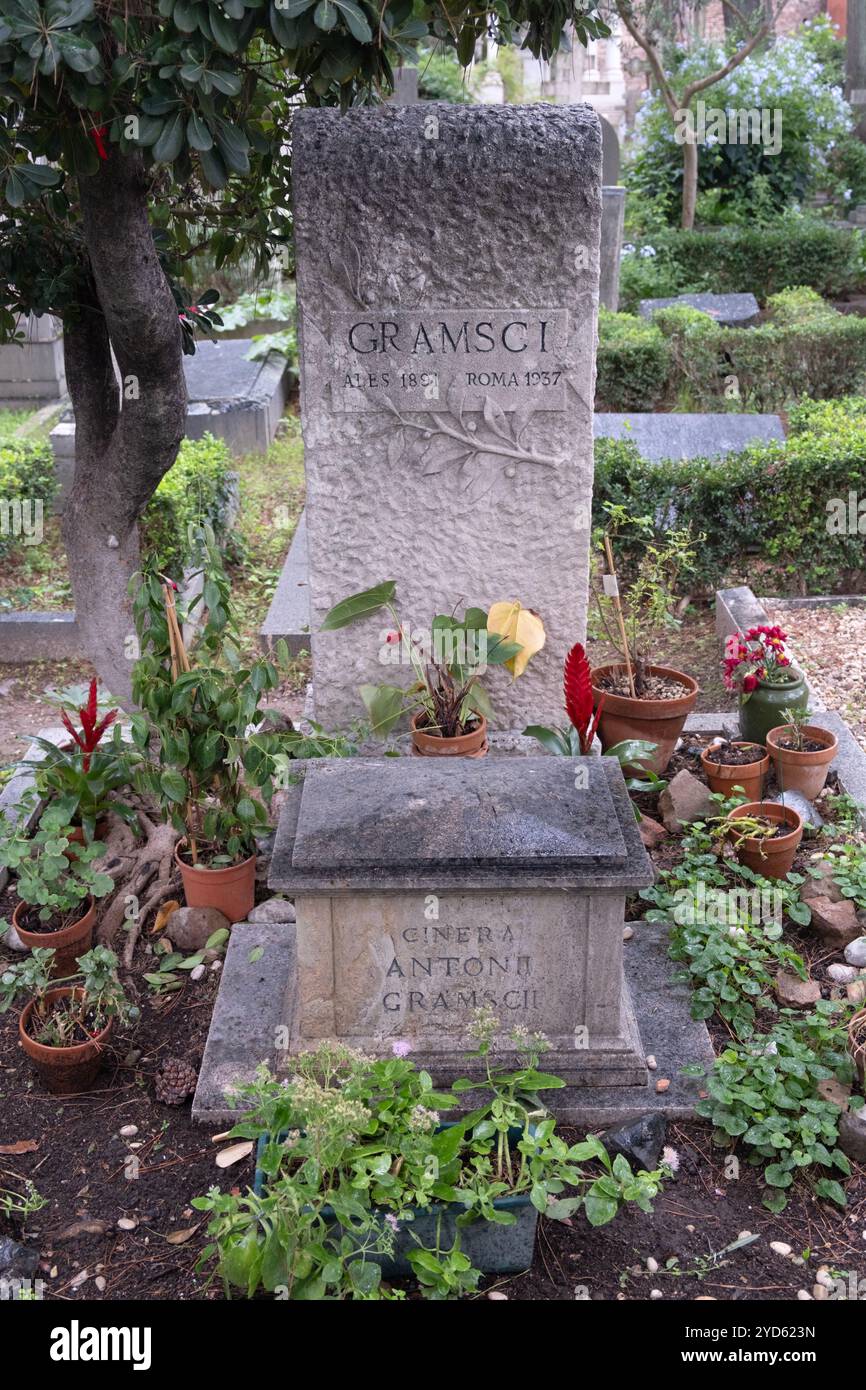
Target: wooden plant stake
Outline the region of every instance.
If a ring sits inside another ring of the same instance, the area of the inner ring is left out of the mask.
[[[631,698],[637,698],[633,672],[630,660],[628,644],[617,577],[613,552],[609,535],[605,534],[604,539],[605,554],[609,573],[602,578],[612,580],[610,585],[605,584],[605,593],[612,599],[615,609]]]
[[[181,671],[188,672],[192,669],[189,657],[184,644],[182,633],[177,616],[174,594],[176,589],[170,580],[163,583],[163,590],[171,655],[171,670],[172,682],[176,681]],[[191,859],[193,864],[197,864],[197,844],[190,825],[188,822],[188,839]],[[195,792],[195,780],[190,774],[190,781]],[[191,806],[188,806],[188,821],[191,821]]]

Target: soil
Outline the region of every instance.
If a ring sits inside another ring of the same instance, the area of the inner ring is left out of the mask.
[[[40,920],[38,908],[26,908],[19,913],[19,924],[26,931],[40,934],[49,935],[59,932],[74,924],[80,920],[84,913],[77,909],[60,918],[51,918],[46,921]]]
[[[804,738],[799,745],[792,739],[782,739],[778,740],[778,747],[786,751],[805,752],[803,753],[826,751],[827,744],[813,739]]]
[[[53,1045],[50,1034],[46,1036],[47,1030],[51,1029],[53,1020],[59,1016],[70,1013],[69,1000],[64,1000],[53,1006],[46,1019],[40,1019],[38,1029],[34,1029],[35,1013],[31,1015],[30,1024],[25,1030],[33,1040],[48,1046]],[[70,1046],[88,1042],[106,1026],[106,1020],[99,1021],[92,1011],[85,1017],[84,1024],[78,1020],[76,1006],[73,1031],[66,1038],[66,1045]]]
[[[706,754],[707,760],[717,765],[734,766],[741,766],[752,765],[763,760],[766,755],[765,751],[761,746],[753,744],[746,747],[738,747],[731,744],[721,744],[710,747]]]
[[[641,700],[671,700],[680,698],[687,693],[687,688],[679,682],[653,675],[646,677],[643,693],[637,698]],[[598,689],[629,698],[630,690],[627,676],[624,671],[607,675],[600,680]]]

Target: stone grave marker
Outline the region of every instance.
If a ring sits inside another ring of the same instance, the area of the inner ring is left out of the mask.
[[[305,445],[315,717],[328,726],[346,726],[361,710],[357,687],[384,678],[379,656],[385,622],[379,616],[347,632],[319,633],[324,614],[340,599],[386,579],[395,579],[401,618],[422,630],[436,613],[516,598],[542,615],[548,644],[517,683],[500,670],[488,677],[498,727],[521,728],[530,719],[551,722],[562,716],[561,664],[568,647],[584,636],[592,478],[592,414],[601,206],[601,137],[597,116],[587,107],[486,107],[425,103],[348,112],[304,109],[296,117],[293,148],[302,417]]]
[[[707,314],[725,327],[749,327],[757,321],[760,311],[755,295],[748,293],[713,294],[709,293],[688,293],[673,297],[642,300],[639,305],[639,316],[650,319],[658,309],[683,306],[691,307]]]
[[[619,306],[619,285],[626,193],[625,187],[605,186],[602,191],[602,215],[600,253],[600,279],[599,302],[606,309],[616,313]]]

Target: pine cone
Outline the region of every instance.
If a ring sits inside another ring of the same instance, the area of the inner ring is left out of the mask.
[[[191,1093],[196,1089],[197,1074],[194,1068],[178,1057],[168,1057],[162,1061],[157,1071],[155,1081],[155,1095],[160,1102],[175,1106],[182,1105]]]

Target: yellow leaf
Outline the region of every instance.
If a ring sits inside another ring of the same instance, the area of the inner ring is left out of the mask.
[[[176,1246],[186,1243],[198,1230],[202,1223],[200,1222],[194,1226],[169,1233],[166,1237],[167,1243]]]
[[[172,914],[180,907],[180,903],[175,900],[169,900],[161,906],[151,929],[151,934],[156,934],[164,930],[167,922]]]
[[[545,645],[546,635],[542,619],[533,611],[523,607],[518,600],[507,602],[499,602],[492,605],[488,613],[487,626],[489,632],[521,645],[522,650],[505,663],[515,679],[522,675],[530,659]]]

